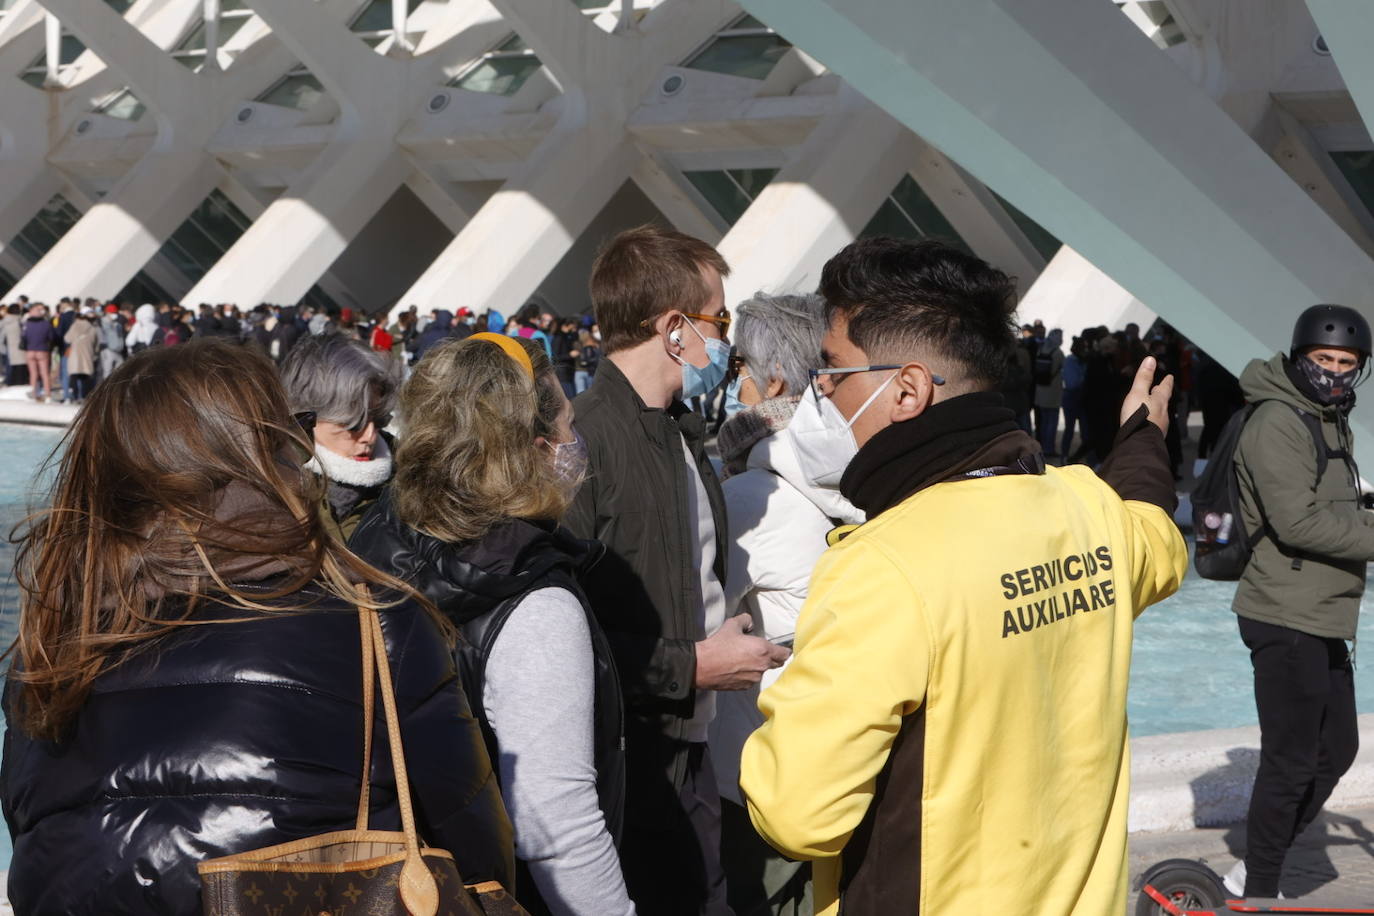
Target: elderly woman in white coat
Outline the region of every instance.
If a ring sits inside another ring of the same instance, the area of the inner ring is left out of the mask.
[[[826,535],[837,526],[862,522],[864,515],[838,493],[839,476],[852,453],[840,454],[844,447],[821,420],[818,399],[808,396],[809,370],[821,367],[821,340],[825,331],[824,302],[816,295],[756,295],[735,309],[733,377],[727,390],[726,410],[730,415],[718,434],[729,517],[729,554],[725,587],[728,614],[750,613],[755,633],[789,646],[813,567],[827,546]],[[723,853],[732,907],[738,915],[810,913],[809,870],[774,853],[754,833],[741,803],[738,786],[739,760],[744,741],[763,720],[757,709],[758,689],[718,693],[709,746],[723,802]],[[783,669],[767,672],[760,687],[766,689]]]

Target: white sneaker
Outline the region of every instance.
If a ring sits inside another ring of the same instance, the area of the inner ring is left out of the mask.
[[[1244,894],[1247,871],[1244,860],[1239,860],[1233,867],[1222,879],[1223,887],[1235,898],[1243,898]]]
[[[1244,898],[1244,894],[1247,872],[1244,860],[1239,860],[1235,865],[1222,879],[1223,885],[1228,893],[1232,894],[1236,898]],[[1275,899],[1287,899],[1280,891]]]

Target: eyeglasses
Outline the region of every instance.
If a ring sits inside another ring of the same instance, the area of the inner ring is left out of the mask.
[[[904,364],[883,364],[857,367],[809,369],[810,386],[812,391],[818,399],[825,397],[826,393],[822,389],[822,376],[846,376],[858,373],[877,371],[896,371],[904,368]],[[930,373],[931,380],[934,385],[941,386],[946,384],[946,380],[937,374]],[[837,386],[842,379],[830,379],[830,385],[832,389]]]
[[[721,313],[713,316],[695,313],[681,313],[686,317],[695,320],[712,322],[720,327],[722,335],[727,335],[733,319],[728,310],[724,308]]]
[[[313,440],[313,435],[317,420],[317,414],[312,411],[303,411],[293,415],[294,419],[307,438]]]
[[[356,435],[361,434],[371,422],[379,432],[391,423],[393,417],[391,412],[385,411],[370,411],[352,425],[347,428],[349,433]]]
[[[362,433],[371,422],[379,431],[388,426],[393,418],[392,412],[374,411],[366,414],[358,421],[346,428],[349,433],[356,436]],[[312,438],[318,422],[317,412],[311,411],[302,411],[293,415],[297,423],[308,438]]]
[[[719,315],[707,315],[696,313],[680,312],[684,317],[694,320],[711,322],[719,326],[723,336],[728,334],[733,319],[727,308],[722,310]],[[640,327],[650,327],[658,318],[653,318],[640,321]]]

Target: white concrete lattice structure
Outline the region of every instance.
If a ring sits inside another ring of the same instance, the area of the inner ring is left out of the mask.
[[[1374,107],[1374,72],[1361,50],[1374,25],[1364,5],[1302,0],[928,0],[605,0],[420,0],[403,9],[374,0],[0,0],[0,282],[5,297],[114,296],[136,277],[185,302],[291,303],[316,293],[355,309],[490,307],[507,314],[533,298],[570,312],[586,308],[585,276],[597,244],[616,230],[655,218],[717,243],[734,268],[727,295],[813,286],[825,258],[863,231],[905,175],[938,224],[934,230],[906,213],[914,232],[954,232],[974,251],[1019,278],[1023,316],[1067,329],[1165,316],[1230,367],[1279,347],[1298,308],[1324,299],[1364,306],[1374,282],[1374,170],[1357,155],[1374,149],[1360,112]],[[244,223],[187,263],[177,240],[212,192]],[[18,236],[57,194],[80,218],[42,251]],[[87,47],[73,59],[43,61],[52,21]],[[147,110],[140,118],[120,115],[110,99],[126,86]],[[732,41],[733,62],[705,69],[694,56]],[[1054,255],[1022,212],[1069,245]],[[236,17],[196,38],[203,14]],[[197,73],[185,67],[189,39],[206,63]],[[734,213],[722,204],[720,187],[740,189]],[[738,180],[775,173],[748,194]]]

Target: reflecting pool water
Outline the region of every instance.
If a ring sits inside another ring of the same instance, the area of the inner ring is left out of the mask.
[[[61,439],[64,431],[54,428],[0,424],[0,499],[0,646],[8,648],[17,633],[18,598],[12,572],[13,549],[8,537],[15,524],[22,520],[28,511],[31,494],[44,488],[34,479],[38,469]],[[7,869],[12,854],[8,830],[0,830],[0,870]]]
[[[1254,725],[1257,721],[1249,656],[1237,632],[1236,618],[1230,609],[1236,583],[1201,580],[1191,569],[1181,589],[1173,598],[1146,610],[1137,622],[1128,706],[1132,736]],[[1358,643],[1374,654],[1374,583],[1370,583],[1361,613]],[[1374,711],[1374,673],[1360,668],[1360,652],[1356,653],[1357,708],[1364,712]]]

